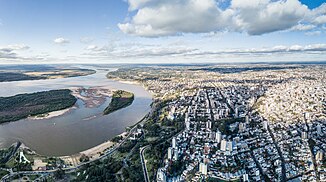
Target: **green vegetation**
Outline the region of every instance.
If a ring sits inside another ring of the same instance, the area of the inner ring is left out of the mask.
[[[1,72],[0,75],[0,82],[19,81],[17,80],[34,80],[43,79],[42,77],[36,76],[30,76],[22,73],[6,72]]]
[[[10,158],[13,154],[13,153],[15,150],[15,146],[11,146],[10,148],[6,149],[1,149],[0,152],[0,167],[4,167],[4,165]]]
[[[18,146],[13,146],[11,147],[15,148],[10,150],[14,150],[10,157],[8,161],[0,163],[2,168],[12,169],[14,171],[28,171],[32,170],[32,165],[34,161],[31,159],[27,159],[28,161],[25,160],[20,154],[20,152],[23,152],[23,154],[27,154],[24,151],[19,148],[20,149],[16,150],[14,149]]]
[[[8,171],[0,170],[0,179],[4,176],[10,173]]]
[[[96,71],[88,69],[63,69],[52,67],[37,67],[37,66],[29,68],[19,67],[20,68],[2,67],[0,65],[0,82],[20,81],[25,80],[34,80],[49,79],[66,77],[85,76],[90,74],[94,74]]]
[[[111,113],[115,111],[128,106],[131,105],[134,99],[134,94],[126,91],[120,90],[118,90],[113,93],[113,94],[111,102],[108,107],[104,110],[104,114],[106,115]]]
[[[70,181],[117,181],[116,173],[123,167],[123,162],[110,157],[109,157],[101,161],[98,160],[81,168],[80,175],[77,176],[76,179]]]
[[[35,116],[41,114],[47,113],[64,109],[68,108],[74,105],[77,100],[72,94],[71,96],[71,91],[67,89],[61,90],[55,90],[40,92],[29,94],[21,94],[9,97],[0,97],[0,123],[14,121],[29,117],[30,116]]]

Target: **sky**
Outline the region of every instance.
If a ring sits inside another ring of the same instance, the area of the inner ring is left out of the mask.
[[[326,61],[326,2],[322,0],[95,0],[0,0],[0,64],[91,63],[101,64],[122,63],[228,63],[237,62]]]

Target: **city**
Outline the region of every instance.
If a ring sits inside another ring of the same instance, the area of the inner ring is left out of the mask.
[[[0,182],[326,182],[326,0],[97,0],[0,0]]]

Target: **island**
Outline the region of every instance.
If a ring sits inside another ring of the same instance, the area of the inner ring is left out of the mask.
[[[0,97],[0,123],[15,121],[26,118],[30,116],[35,116],[65,109],[72,107],[76,103],[77,99],[71,94],[71,90],[67,89],[63,89],[59,90],[55,90],[39,92],[34,93],[22,94],[17,95],[9,97]]]
[[[11,66],[1,65],[0,68],[0,82],[22,81],[23,80],[36,80],[49,79],[64,78],[71,77],[84,76],[88,75],[93,74],[97,71],[89,69],[73,68],[65,68],[56,66],[36,65],[31,65]]]
[[[133,93],[122,90],[118,90],[113,92],[112,99],[108,107],[106,107],[104,111],[104,115],[110,114],[111,113],[115,111],[128,106],[131,105],[134,99],[134,95]]]

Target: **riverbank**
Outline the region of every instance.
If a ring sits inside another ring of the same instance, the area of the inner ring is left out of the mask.
[[[140,89],[134,81],[133,85],[129,82],[117,82],[104,78],[105,74],[99,71],[96,75],[79,79],[78,78],[68,79],[69,81],[62,82],[61,80],[35,81],[37,87],[43,90],[49,90],[55,88],[74,88],[83,87],[87,89],[96,87],[107,88],[112,91],[122,89],[135,90],[135,100],[136,104],[129,107],[120,112],[124,114],[111,114],[107,116],[99,115],[95,113],[88,115],[85,113],[94,111],[83,106],[81,101],[78,102],[78,107],[81,106],[82,113],[76,110],[71,112],[73,116],[68,113],[71,111],[66,111],[51,113],[51,115],[34,122],[29,122],[32,120],[22,120],[19,122],[8,125],[2,125],[0,128],[0,137],[3,138],[2,147],[7,147],[12,142],[20,140],[44,156],[55,156],[72,155],[81,153],[78,147],[83,148],[97,144],[112,138],[125,131],[128,126],[132,126],[140,120],[142,116],[149,112],[149,108],[151,101],[150,94],[143,89]],[[88,151],[88,154],[95,154],[107,147],[110,147],[112,143],[104,142],[107,144],[92,150],[95,152]],[[18,86],[25,85],[33,86],[29,80],[26,84],[23,81],[16,84],[13,81],[10,85],[14,88]],[[56,127],[48,127],[49,124],[56,123]],[[46,140],[42,140],[42,136],[48,136]],[[96,110],[103,111],[102,106]],[[33,87],[33,92],[39,91]],[[113,134],[103,134],[103,132],[108,133],[115,133]],[[62,150],[67,146],[68,150]],[[53,152],[60,148],[59,152]],[[100,125],[101,129],[96,127]],[[108,99],[105,103],[110,102]],[[89,143],[85,145],[81,143]],[[71,80],[78,80],[74,82]],[[67,151],[74,151],[72,152],[65,152]],[[84,98],[84,92],[82,95]],[[42,119],[45,119],[44,123]],[[90,100],[90,98],[85,98]]]
[[[49,113],[41,114],[36,116],[32,116],[28,117],[29,119],[36,120],[48,119],[60,116],[68,113],[77,108],[77,106],[73,106],[73,107],[57,111],[54,111]]]

